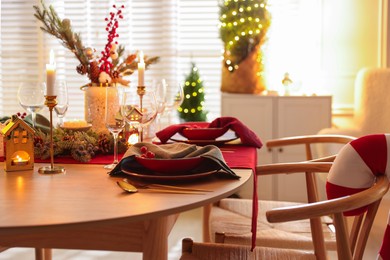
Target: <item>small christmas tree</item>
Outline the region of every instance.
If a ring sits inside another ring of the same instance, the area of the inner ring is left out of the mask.
[[[206,121],[207,113],[204,109],[204,94],[205,96],[204,90],[203,83],[200,77],[198,69],[193,62],[190,74],[186,78],[185,83],[183,88],[184,92],[184,100],[180,107],[178,108],[179,116],[187,122],[194,121]]]

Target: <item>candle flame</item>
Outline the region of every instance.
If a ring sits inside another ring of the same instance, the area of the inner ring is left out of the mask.
[[[54,67],[55,65],[55,55],[53,49],[51,49],[50,54],[50,65]]]
[[[133,145],[138,142],[138,133],[134,133],[130,135],[128,139],[128,143],[131,145]]]
[[[144,63],[144,55],[143,51],[140,51],[139,54],[139,63]]]

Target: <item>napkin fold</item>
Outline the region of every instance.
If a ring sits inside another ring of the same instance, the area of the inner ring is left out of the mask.
[[[141,149],[144,145],[147,149],[155,154],[155,158],[164,159],[176,159],[181,158],[202,157],[205,159],[200,166],[192,170],[191,173],[204,172],[214,170],[222,170],[228,176],[235,179],[240,178],[229,167],[224,160],[223,156],[219,148],[213,145],[209,145],[201,147],[194,145],[182,143],[178,143],[157,145],[150,143],[145,143],[141,142],[135,144],[127,150],[122,159],[114,169],[108,173],[112,176],[124,173],[122,170],[127,170],[139,173],[144,173],[149,171],[138,163],[135,157],[143,154]]]
[[[156,136],[160,139],[161,143],[166,143],[172,136],[181,131],[185,128],[192,127],[217,128],[226,128],[230,129],[235,132],[237,136],[241,139],[241,143],[245,145],[257,147],[257,148],[261,148],[263,144],[257,135],[238,119],[233,117],[219,117],[208,124],[206,123],[196,123],[198,122],[178,124],[172,125],[156,133]],[[204,138],[207,140],[207,137]]]
[[[216,127],[228,128],[234,131],[241,140],[241,143],[249,146],[253,146],[259,148],[261,148],[263,145],[259,137],[251,130],[244,124],[241,121],[234,117],[219,117],[211,122],[208,127],[211,128],[218,128]]]

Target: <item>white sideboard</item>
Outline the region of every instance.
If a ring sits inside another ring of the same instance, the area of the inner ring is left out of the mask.
[[[221,115],[236,117],[254,131],[264,143],[268,140],[283,137],[302,135],[315,134],[322,128],[326,128],[331,126],[331,112],[332,100],[331,96],[269,96],[246,94],[240,94],[222,93],[221,104]],[[272,176],[259,176],[258,183],[258,191],[260,199],[284,200],[289,201],[306,201],[306,195],[304,174]],[[258,151],[258,163],[261,164],[281,162],[298,161],[305,160],[304,147],[286,147],[279,149],[267,149],[265,146]],[[240,193],[241,197],[251,198],[252,191],[250,183],[244,187]]]

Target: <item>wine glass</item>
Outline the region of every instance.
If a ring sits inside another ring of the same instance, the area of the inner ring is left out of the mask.
[[[105,125],[108,130],[112,133],[114,140],[114,158],[113,163],[104,166],[105,169],[113,169],[118,163],[118,138],[119,134],[123,129],[125,125],[124,119],[121,113],[121,91],[119,87],[106,87],[106,93],[105,116]]]
[[[67,86],[66,81],[60,80],[55,82],[55,92],[57,96],[56,101],[57,99],[57,104],[54,108],[59,120],[58,124],[59,126],[63,126],[64,118],[68,108],[68,90]]]
[[[153,91],[145,90],[143,95],[140,96],[137,91],[137,87],[132,86],[123,91],[123,102],[121,111],[125,121],[129,123],[132,128],[138,127],[139,141],[142,142],[143,140],[143,129],[149,125],[155,118],[157,114],[157,104],[154,93]]]
[[[166,104],[165,105],[168,117],[168,123],[171,124],[171,117],[172,111],[177,109],[183,102],[184,100],[184,94],[183,85],[181,84],[179,84],[176,89],[171,89],[171,90],[167,92],[166,100]]]
[[[45,99],[45,90],[46,86],[44,82],[22,82],[19,87],[17,94],[18,100],[20,105],[26,110],[31,113],[32,117],[32,124],[35,129],[36,126],[36,113],[40,111],[44,107]]]
[[[162,81],[152,83],[154,84],[153,85],[157,104],[157,109],[156,124],[157,130],[158,132],[161,128],[161,117],[165,110],[166,106],[167,85],[167,83],[165,79],[160,80]]]

